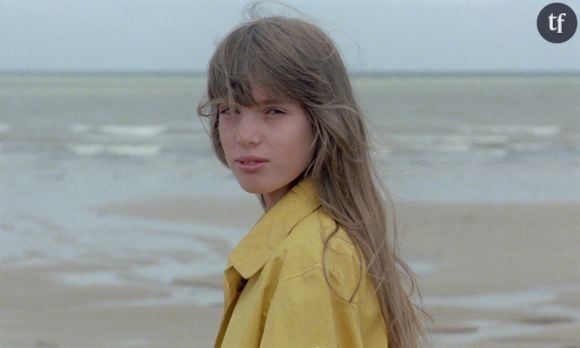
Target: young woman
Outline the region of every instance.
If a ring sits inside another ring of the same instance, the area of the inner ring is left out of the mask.
[[[230,169],[243,189],[258,195],[265,211],[264,215],[231,252],[225,272],[225,312],[214,347],[298,347],[302,348],[419,347],[425,336],[420,313],[411,302],[415,281],[412,271],[396,254],[395,222],[391,239],[387,237],[387,197],[375,173],[369,153],[369,144],[363,115],[354,97],[349,79],[340,55],[328,36],[317,27],[303,20],[279,17],[253,19],[236,28],[220,43],[209,64],[207,98],[199,104],[198,113],[210,119],[213,146],[218,158]]]

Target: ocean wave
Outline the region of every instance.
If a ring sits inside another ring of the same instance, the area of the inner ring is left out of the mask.
[[[80,124],[73,124],[69,126],[69,131],[82,134],[91,133],[98,133],[117,136],[136,137],[144,138],[157,136],[166,132],[169,126],[165,125],[156,124],[148,125],[129,125],[109,124],[96,126],[82,123]]]
[[[385,136],[390,144],[388,147],[398,147],[424,151],[447,152],[468,152],[480,147],[500,148],[505,146],[509,141],[508,137],[501,135],[474,135],[452,134],[439,134],[435,133],[429,134],[418,134],[390,134]]]
[[[10,124],[0,123],[0,133],[5,133],[10,131],[11,130],[11,126]]]
[[[455,128],[461,133],[468,134],[494,134],[517,135],[531,135],[541,137],[550,137],[559,135],[561,131],[560,127],[557,125],[460,125]]]
[[[120,145],[87,144],[69,144],[67,147],[69,151],[82,156],[91,156],[100,154],[104,154],[128,156],[146,156],[161,154],[162,146],[157,144]]]
[[[153,144],[155,145],[112,145],[106,147],[106,153],[114,155],[137,156],[143,156],[156,155],[160,153],[162,148],[160,145]]]
[[[99,127],[101,132],[107,134],[111,134],[123,136],[142,137],[151,137],[156,136],[165,132],[168,126],[162,125],[104,125]]]
[[[104,152],[105,150],[105,146],[101,144],[70,144],[67,146],[69,150],[70,151],[78,155],[85,156],[89,156],[99,154]]]
[[[92,126],[85,124],[73,124],[69,126],[69,130],[74,133],[86,133],[90,131],[92,127]]]

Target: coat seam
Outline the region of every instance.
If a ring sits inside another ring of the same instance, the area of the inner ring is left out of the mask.
[[[296,278],[300,277],[306,274],[307,273],[317,269],[322,269],[322,265],[316,265],[314,266],[309,268],[298,273],[294,273],[289,275],[285,277],[280,280],[280,283]]]

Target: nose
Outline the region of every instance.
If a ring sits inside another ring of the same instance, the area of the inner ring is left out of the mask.
[[[254,146],[259,144],[261,140],[259,118],[254,116],[250,112],[241,110],[238,120],[237,125],[236,141],[242,146]]]

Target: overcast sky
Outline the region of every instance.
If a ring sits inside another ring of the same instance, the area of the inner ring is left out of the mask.
[[[410,72],[513,72],[580,71],[580,28],[571,40],[561,44],[552,44],[542,39],[536,28],[536,16],[549,1],[527,0],[358,0],[288,0],[287,3],[301,11],[328,32],[337,43],[351,71]],[[236,24],[244,19],[244,8],[249,1],[237,0],[0,0],[0,71],[204,71],[217,42]],[[576,13],[580,18],[580,0],[564,0]]]

